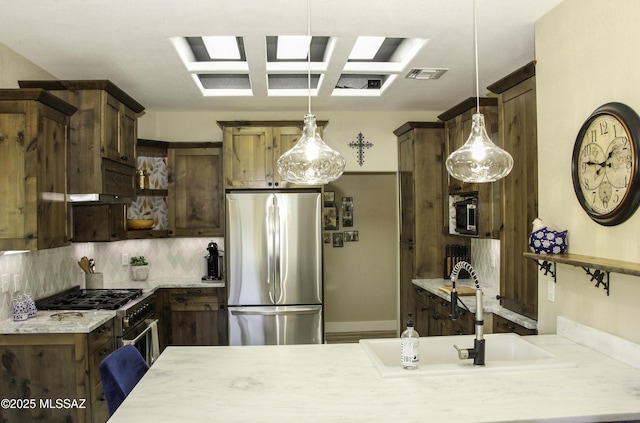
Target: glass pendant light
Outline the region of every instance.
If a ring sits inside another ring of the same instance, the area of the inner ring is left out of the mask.
[[[448,173],[453,177],[464,182],[471,183],[494,182],[508,175],[513,166],[513,158],[508,152],[495,145],[489,137],[485,129],[484,116],[479,111],[478,53],[477,42],[476,7],[476,0],[473,1],[474,25],[475,63],[477,106],[476,112],[472,117],[472,126],[470,135],[464,145],[449,155],[445,162]]]
[[[338,178],[343,174],[346,163],[342,155],[324,143],[317,130],[316,118],[311,112],[310,44],[309,46],[308,57],[308,112],[304,118],[303,134],[293,148],[283,154],[277,161],[277,169],[283,179],[289,182],[301,185],[321,185],[326,184]],[[310,39],[310,9],[308,0],[307,5],[307,23],[308,35]]]

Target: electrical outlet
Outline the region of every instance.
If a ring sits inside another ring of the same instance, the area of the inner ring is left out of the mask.
[[[127,253],[122,253],[121,258],[121,262],[122,266],[129,265],[129,254]]]
[[[555,302],[555,282],[551,280],[550,279],[547,283],[547,298],[549,302]]]
[[[22,288],[22,278],[20,274],[15,274],[13,279],[14,281],[14,292],[17,292],[21,290]]]
[[[2,292],[5,293],[9,291],[9,285],[10,279],[9,274],[3,274],[2,277]]]

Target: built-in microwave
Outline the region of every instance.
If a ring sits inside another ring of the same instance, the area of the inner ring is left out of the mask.
[[[478,236],[478,199],[477,194],[463,196],[457,195],[449,195],[449,208],[450,212],[449,221],[449,230],[450,234],[470,236]]]

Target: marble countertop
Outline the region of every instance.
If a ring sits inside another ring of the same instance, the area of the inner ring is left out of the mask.
[[[493,313],[529,329],[537,329],[537,321],[518,314],[501,306],[499,302],[496,298],[497,292],[483,292],[483,311],[486,313]],[[448,301],[452,300],[450,295],[440,290],[440,286],[451,285],[450,279],[413,279],[413,284],[422,288]],[[467,307],[473,313],[475,313],[476,305],[475,300],[475,296],[459,296],[459,298]],[[456,286],[474,286],[470,280],[459,280]]]
[[[30,318],[25,321],[14,321],[11,319],[7,319],[0,321],[0,334],[31,334],[54,333],[89,333],[114,317],[116,312],[108,310],[79,310],[72,313],[80,313],[82,317],[75,315],[71,315],[70,311],[38,311],[35,317]],[[61,314],[66,312],[65,317],[60,319],[54,318],[56,314]]]
[[[89,333],[115,316],[116,312],[112,310],[68,310],[82,313],[82,317],[72,317],[59,320],[50,317],[55,314],[62,313],[64,311],[54,311],[38,310],[36,316],[25,321],[15,321],[11,318],[0,320],[0,334],[25,334],[48,333]],[[200,277],[168,277],[151,279],[144,281],[125,281],[105,284],[104,289],[114,289],[133,288],[142,289],[144,293],[150,293],[160,288],[190,288],[225,287],[225,281],[202,281]]]
[[[640,419],[640,369],[559,335],[526,336],[529,341],[562,359],[577,363],[573,368],[401,378],[382,378],[359,344],[220,347],[168,347],[112,417],[109,423],[165,422],[188,421],[193,423],[214,421],[231,422],[394,422],[513,422],[517,421],[574,422],[614,421]]]

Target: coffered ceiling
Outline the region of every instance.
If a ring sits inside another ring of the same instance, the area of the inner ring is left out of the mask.
[[[467,0],[310,0],[311,59],[277,59],[278,36],[307,35],[307,0],[25,0],[1,0],[0,42],[60,79],[109,79],[150,110],[290,111],[307,108],[308,77],[311,73],[312,111],[423,110],[442,111],[475,94],[473,38],[473,1]],[[480,90],[534,59],[534,22],[562,0],[477,0]],[[234,36],[241,56],[231,59],[212,59],[201,37]],[[358,37],[365,36],[385,37],[383,46],[374,59],[355,59],[351,56]],[[437,79],[427,79],[435,72]]]

